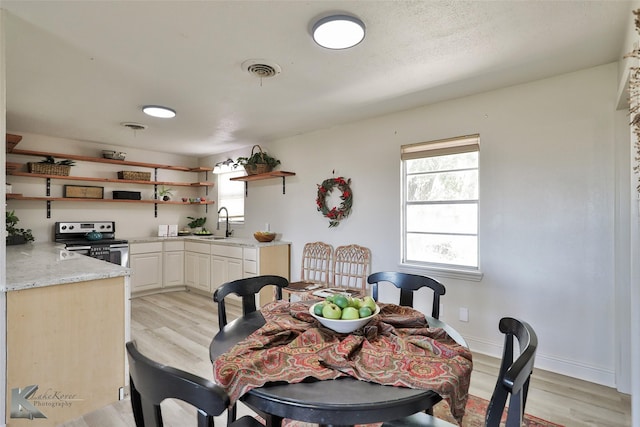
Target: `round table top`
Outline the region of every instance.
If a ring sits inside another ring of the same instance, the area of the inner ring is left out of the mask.
[[[430,408],[443,399],[437,393],[431,390],[404,388],[361,381],[351,377],[342,377],[338,379],[320,381],[313,379],[300,383],[269,383],[261,387],[250,390],[240,400],[255,410],[279,417],[320,424],[341,425],[367,424],[387,421],[407,416]],[[265,320],[260,312],[256,311],[228,323],[214,338],[210,347],[210,356],[212,361],[265,324]],[[461,336],[447,324],[437,319],[426,317],[431,327],[443,327],[456,342],[467,346]]]

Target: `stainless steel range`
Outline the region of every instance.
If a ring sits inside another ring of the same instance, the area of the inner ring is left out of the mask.
[[[128,240],[115,239],[115,222],[111,221],[104,221],[100,222],[55,222],[54,239],[56,243],[64,243],[67,250],[76,252],[123,266],[128,267],[129,259],[129,255]]]

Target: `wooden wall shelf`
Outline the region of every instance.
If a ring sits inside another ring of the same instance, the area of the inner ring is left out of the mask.
[[[45,178],[67,180],[94,182],[121,183],[125,183],[147,185],[181,186],[202,187],[211,187],[215,184],[211,182],[198,182],[194,183],[182,182],[147,181],[118,179],[114,178],[99,178],[91,177],[69,176],[40,174],[7,170],[7,174],[13,176],[21,176],[39,178]]]
[[[123,165],[142,167],[156,169],[161,169],[188,172],[209,172],[213,170],[213,168],[207,167],[188,167],[140,162],[121,160],[108,159],[99,157],[95,157],[57,153],[29,150],[13,149],[11,154],[35,156],[43,156],[41,157],[52,156],[55,158],[59,158],[82,161]]]
[[[250,175],[239,177],[229,179],[235,181],[245,181],[245,197],[248,196],[248,181],[256,181],[277,178],[282,178],[282,184],[283,194],[285,194],[285,177],[293,176],[297,175],[293,172],[281,171],[272,171],[267,173]]]

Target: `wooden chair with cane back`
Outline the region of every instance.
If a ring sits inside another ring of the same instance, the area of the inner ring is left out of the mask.
[[[358,292],[353,295],[362,297],[367,295],[367,279],[369,272],[371,261],[371,252],[369,248],[354,244],[339,246],[334,250],[333,267],[332,271],[333,279],[331,286],[333,288],[343,289]]]
[[[330,284],[330,269],[333,250],[332,246],[321,241],[305,243],[303,250],[301,264],[300,281],[290,283],[289,287],[283,289],[283,298],[288,299],[290,295],[296,295],[301,299],[308,299],[314,290],[326,287]]]

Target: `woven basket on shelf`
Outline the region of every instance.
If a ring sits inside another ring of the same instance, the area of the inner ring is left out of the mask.
[[[274,168],[265,163],[259,163],[255,164],[248,164],[244,165],[245,170],[248,175],[253,175],[265,173],[269,172]],[[259,145],[253,145],[250,158],[254,156],[254,151],[257,147],[260,152],[262,156],[264,153]]]
[[[70,171],[71,166],[67,165],[63,165],[51,163],[28,162],[28,169],[29,173],[42,174],[49,175],[68,176]]]
[[[256,164],[254,165],[244,165],[245,171],[246,171],[248,175],[253,175],[265,173],[269,172],[273,169],[266,164]]]
[[[150,181],[151,179],[151,173],[149,172],[129,171],[119,171],[118,174],[118,179],[131,180],[146,181]]]

